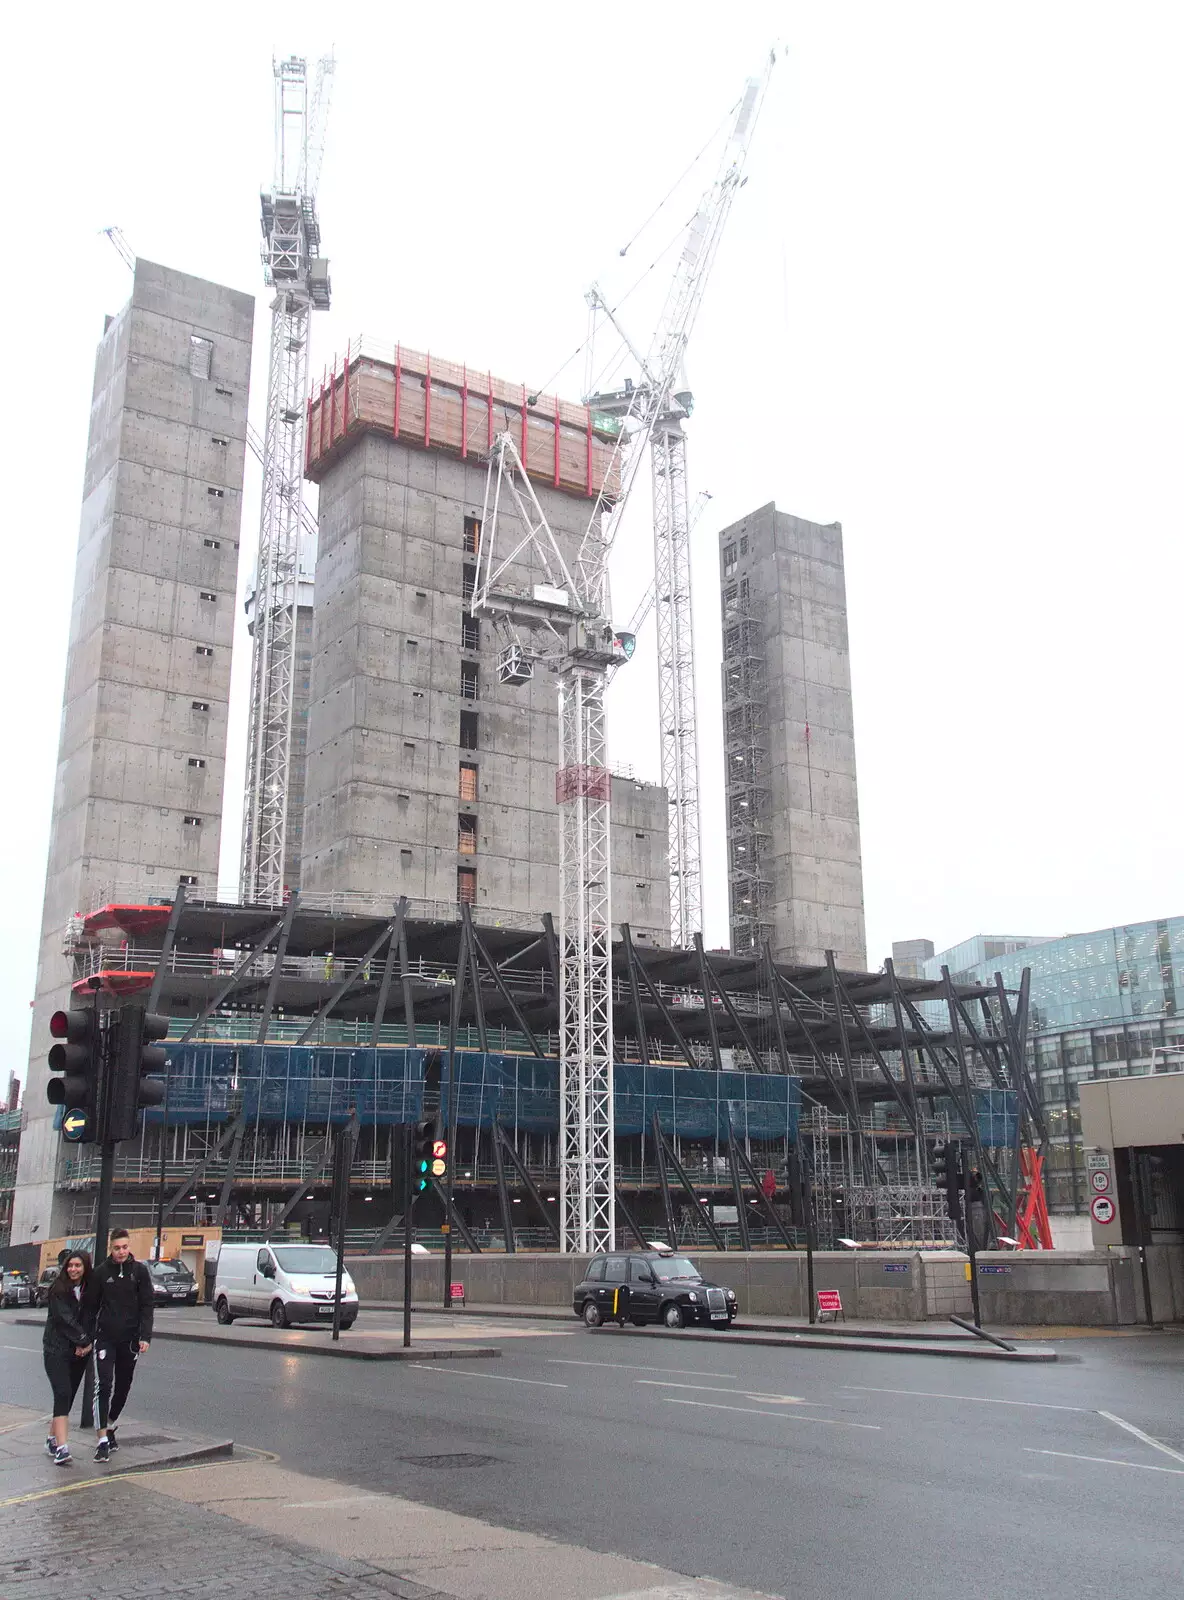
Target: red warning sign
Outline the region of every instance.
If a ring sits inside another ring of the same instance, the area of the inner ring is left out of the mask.
[[[1115,1207],[1113,1202],[1107,1195],[1096,1195],[1091,1202],[1091,1214],[1094,1221],[1101,1225],[1106,1225],[1112,1222],[1115,1216]]]

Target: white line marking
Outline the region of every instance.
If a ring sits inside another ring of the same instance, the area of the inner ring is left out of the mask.
[[[1184,1465],[1184,1454],[1159,1441],[1135,1425],[1107,1411],[1099,1410],[1097,1414],[1117,1425],[1133,1435],[1149,1446],[1155,1448]]]
[[[1076,1460],[1093,1463],[1114,1465],[1156,1471],[1170,1475],[1184,1476],[1184,1469],[1167,1468],[1152,1464],[1122,1460],[1115,1458],[1103,1458],[1049,1450],[1024,1447],[1027,1452]]]
[[[383,1502],[385,1497],[377,1495],[360,1494],[352,1496],[343,1496],[317,1501],[286,1503],[282,1509],[315,1509],[319,1510],[339,1506]]]
[[[0,1349],[24,1353],[33,1354],[37,1353],[35,1346],[19,1346],[7,1344],[2,1344]]]
[[[559,1364],[598,1368],[608,1368],[622,1370],[661,1372],[681,1376],[704,1376],[739,1381],[736,1375],[716,1372],[706,1372],[693,1369],[671,1369],[666,1367],[608,1362],[596,1362],[572,1359],[548,1358],[547,1364]]]
[[[701,1402],[671,1397],[662,1397],[666,1403],[747,1414],[752,1414],[800,1422],[853,1428],[865,1431],[882,1431],[879,1425],[862,1424],[830,1419],[809,1418],[784,1411],[769,1411],[745,1407],[732,1407],[714,1403]]]
[[[433,1363],[417,1363],[413,1362],[408,1365],[442,1376],[451,1376],[455,1375],[521,1384],[567,1389],[569,1385],[542,1380],[528,1380],[501,1375],[452,1367],[446,1372],[441,1370],[441,1364]]]
[[[706,1392],[727,1393],[737,1398],[787,1405],[815,1405],[799,1397],[789,1395],[727,1389],[717,1386],[691,1385],[652,1380],[633,1380],[639,1385],[693,1390],[697,1392]]]
[[[1043,1409],[1053,1409],[1070,1412],[1084,1413],[1088,1408],[1045,1403],[931,1392],[867,1386],[845,1385],[844,1389],[857,1391],[971,1402],[996,1404]]]

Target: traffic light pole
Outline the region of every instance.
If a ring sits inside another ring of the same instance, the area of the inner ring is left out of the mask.
[[[958,1187],[955,1192],[968,1255],[974,1326],[981,1329],[981,1319],[976,1251],[975,1224],[968,1192],[964,1144],[959,1143],[957,1147],[956,1160]]]
[[[404,1244],[403,1333],[403,1346],[407,1348],[411,1346],[412,1273],[412,1244],[413,1240],[412,1193],[413,1130],[412,1124],[407,1124],[400,1130],[404,1143],[402,1199]]]

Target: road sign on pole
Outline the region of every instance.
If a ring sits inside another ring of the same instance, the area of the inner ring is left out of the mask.
[[[1116,1213],[1113,1201],[1107,1195],[1096,1195],[1091,1203],[1091,1214],[1095,1222],[1101,1225],[1108,1225],[1113,1221]]]
[[[1110,1173],[1108,1169],[1093,1169],[1090,1174],[1091,1185],[1096,1194],[1106,1194],[1110,1187]]]

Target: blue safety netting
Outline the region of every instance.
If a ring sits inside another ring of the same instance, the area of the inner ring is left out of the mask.
[[[973,1091],[979,1144],[988,1148],[1013,1147],[1016,1135],[1017,1096],[1015,1091],[996,1088],[981,1088]],[[949,1115],[951,1131],[957,1136],[969,1137],[969,1131],[964,1119],[951,1099],[944,1097],[935,1101],[935,1111]]]
[[[354,1110],[364,1123],[399,1124],[420,1116],[425,1050],[222,1044],[175,1045],[170,1051],[169,1123],[222,1121],[240,1109],[251,1122],[344,1122]],[[655,1110],[665,1132],[693,1138],[726,1138],[729,1117],[735,1132],[760,1139],[797,1140],[801,1088],[797,1078],[624,1063],[614,1066],[615,1131],[622,1138],[648,1131]],[[490,1126],[496,1116],[506,1128],[553,1133],[559,1126],[559,1068],[555,1060],[480,1052],[457,1052],[457,1121],[462,1125]],[[148,1120],[160,1120],[161,1108],[146,1112]]]

